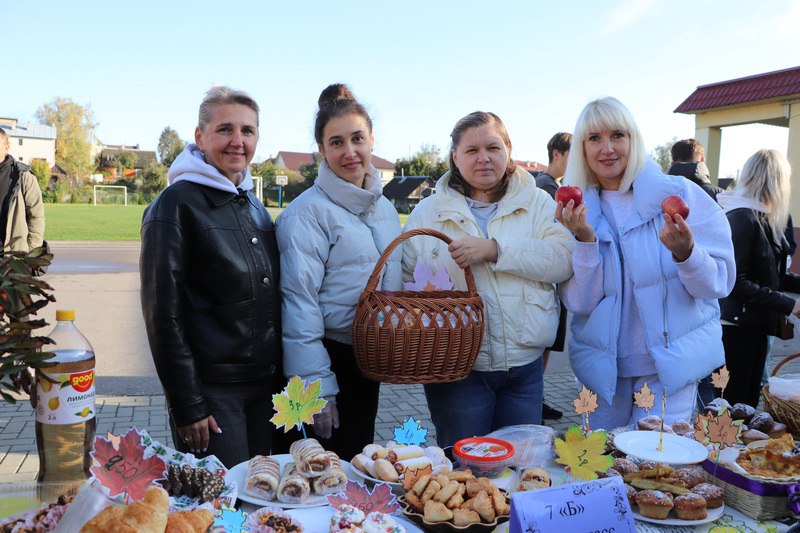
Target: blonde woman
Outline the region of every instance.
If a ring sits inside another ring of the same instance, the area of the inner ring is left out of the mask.
[[[588,103],[577,120],[564,182],[582,187],[584,201],[579,205],[557,203],[556,217],[576,236],[573,258],[574,276],[561,286],[564,304],[571,314],[569,353],[572,367],[579,380],[598,395],[599,408],[590,417],[591,428],[613,428],[634,423],[646,413],[633,405],[633,393],[646,383],[659,399],[664,389],[669,393],[665,421],[688,420],[693,413],[697,382],[724,362],[718,300],[729,293],[735,277],[730,231],[722,210],[700,187],[682,177],[665,175],[647,155],[643,138],[629,110],[616,99],[608,97]],[[689,219],[662,213],[661,202],[670,195],[680,195],[690,207]]]
[[[789,246],[784,234],[789,214],[790,183],[791,169],[785,157],[779,151],[762,149],[753,154],[747,161],[734,191],[721,193],[717,197],[726,214],[731,227],[737,270],[736,282],[730,295],[720,301],[723,323],[723,336],[726,364],[731,376],[725,391],[725,399],[732,403],[746,403],[755,407],[758,403],[762,377],[768,349],[768,336],[776,335],[778,326],[787,314],[800,315],[800,301],[780,291],[800,292],[800,277],[786,271]]]

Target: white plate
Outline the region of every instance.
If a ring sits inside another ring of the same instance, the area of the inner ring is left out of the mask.
[[[358,477],[362,479],[376,484],[379,483],[384,483],[390,486],[393,490],[397,491],[402,489],[402,482],[395,482],[385,481],[378,478],[372,477],[368,474],[362,471],[357,467],[351,464],[353,473]],[[445,458],[445,462],[443,464],[447,465],[450,471],[452,471],[453,467],[452,463],[449,459]]]
[[[331,518],[333,514],[333,509],[329,507],[318,507],[305,510],[298,509],[286,511],[286,514],[292,517],[293,520],[299,522],[303,527],[305,532],[324,532],[329,531]],[[410,533],[424,533],[421,529],[401,514],[395,514],[391,516]]]
[[[262,506],[271,506],[280,507],[286,509],[298,509],[316,507],[328,505],[327,495],[317,495],[312,492],[308,499],[304,503],[295,504],[280,502],[277,498],[273,501],[264,500],[246,493],[246,474],[249,461],[245,461],[231,468],[226,476],[236,483],[241,489],[238,494],[238,498],[247,502]],[[271,456],[279,463],[279,469],[282,473],[285,464],[293,461],[291,454],[279,454]],[[349,479],[355,480],[354,469],[348,461],[341,460],[343,470]]]
[[[659,437],[660,431],[631,431],[617,434],[614,439],[615,446],[626,454],[647,460],[672,464],[695,464],[704,461],[708,456],[708,451],[705,446],[689,438],[667,433],[663,434],[662,450],[658,451]]]
[[[698,520],[684,520],[670,517],[662,520],[645,517],[641,515],[636,511],[633,512],[635,519],[643,521],[662,525],[683,526],[690,526],[699,525],[711,522],[722,516],[725,507],[724,504],[719,507],[714,509],[707,509],[707,518]]]

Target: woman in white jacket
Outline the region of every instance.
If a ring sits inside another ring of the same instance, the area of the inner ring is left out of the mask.
[[[322,394],[329,403],[314,419],[314,430],[325,448],[346,459],[358,454],[366,444],[373,442],[380,383],[365,379],[357,367],[352,347],[351,329],[358,299],[382,251],[400,232],[399,218],[395,209],[383,195],[378,173],[371,164],[371,153],[374,141],[370,116],[345,85],[335,84],[325,89],[320,96],[314,135],[323,158],[315,184],[295,199],[276,221],[277,238],[281,257],[281,280],[284,371],[287,377],[297,375],[307,382],[321,380]],[[398,290],[401,284],[399,257],[389,262],[382,283],[383,290]]]
[[[555,339],[559,316],[559,305],[554,285],[571,276],[572,237],[565,228],[553,220],[554,202],[546,192],[537,188],[531,175],[516,166],[510,158],[511,144],[506,128],[494,113],[474,112],[458,121],[451,134],[450,170],[437,182],[435,194],[422,201],[409,216],[405,230],[423,227],[438,229],[453,239],[449,247],[433,237],[417,237],[405,241],[403,249],[403,270],[405,279],[411,279],[417,261],[426,264],[435,271],[445,267],[456,289],[467,289],[462,269],[470,266],[485,307],[485,332],[479,355],[470,375],[463,381],[425,385],[426,396],[440,446],[450,445],[462,438],[486,434],[502,426],[541,423],[543,388],[542,353]]]

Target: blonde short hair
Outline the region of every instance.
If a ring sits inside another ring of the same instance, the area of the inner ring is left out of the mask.
[[[628,136],[630,143],[630,152],[628,156],[628,163],[619,188],[620,193],[628,190],[636,177],[645,166],[648,158],[643,139],[630,111],[618,100],[612,97],[606,97],[589,102],[580,113],[576,124],[564,179],[565,183],[585,189],[599,187],[599,183],[595,174],[590,168],[586,159],[583,144],[587,139],[590,133],[607,130],[618,130],[623,132]]]

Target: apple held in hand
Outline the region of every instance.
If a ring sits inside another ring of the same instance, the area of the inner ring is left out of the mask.
[[[663,212],[673,218],[677,213],[685,220],[689,217],[689,208],[683,198],[677,195],[669,195],[662,203],[662,208]]]
[[[574,201],[574,206],[577,206],[581,204],[583,196],[580,188],[575,186],[561,186],[556,191],[555,196],[555,200],[562,203],[565,207],[571,199]]]

